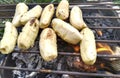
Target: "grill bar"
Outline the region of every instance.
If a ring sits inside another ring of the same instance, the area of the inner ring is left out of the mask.
[[[120,19],[120,17],[116,16],[83,16],[83,18],[88,19]],[[14,17],[12,16],[2,16],[4,17],[0,17],[0,19],[12,19]]]
[[[80,53],[70,52],[58,52],[59,55],[64,55],[67,56],[65,55],[70,56],[80,56]],[[120,58],[120,55],[105,55],[97,54],[97,57],[110,58]],[[39,51],[21,51],[23,52],[17,51],[13,51],[13,53],[24,53],[35,54],[39,54]]]
[[[83,18],[90,19],[119,19],[120,17],[116,16],[83,16]]]
[[[119,8],[80,8],[83,10],[120,10]]]
[[[70,5],[120,5],[120,3],[107,2],[103,2],[105,3],[70,3]],[[38,4],[39,5],[46,5],[50,3],[30,3],[26,5],[33,6]],[[5,4],[1,4],[0,7],[6,7],[11,6],[15,6],[17,4],[8,4],[10,5]],[[58,5],[58,3],[53,3],[54,5]]]
[[[108,43],[120,43],[120,40],[96,40],[96,42]],[[1,40],[3,38],[1,37],[0,37]]]
[[[98,8],[100,7],[96,8],[83,8],[81,7],[82,10],[120,10],[120,8]],[[14,12],[16,10],[14,9],[1,9],[0,12]],[[72,5],[70,8],[73,7]]]
[[[89,28],[94,29],[120,29],[120,26],[111,26],[103,27],[97,26],[95,27],[89,26]]]
[[[96,40],[96,42],[100,42],[109,43],[120,43],[120,40]]]
[[[120,27],[120,26],[111,26],[103,27],[97,26],[95,27],[89,26],[89,28],[94,29],[118,29],[119,31]],[[4,28],[6,26],[0,26],[0,28]]]
[[[108,74],[92,73],[86,73],[80,72],[64,71],[53,70],[45,69],[37,69],[21,68],[12,67],[4,66],[0,66],[0,69],[4,69],[17,70],[27,71],[36,72],[50,73],[61,74],[79,75],[86,76],[92,76],[107,77],[120,77],[120,75],[114,74]],[[90,7],[85,8],[81,7],[81,5],[96,6],[96,5],[99,6],[103,6],[110,5],[108,6],[114,5],[118,5],[116,6],[120,5],[120,4],[116,3],[117,4],[111,3],[71,3],[73,4],[69,4],[71,5],[70,8],[74,5],[80,6],[82,10],[120,10],[119,8],[98,8],[100,7],[88,8]],[[12,19],[13,17],[14,12],[15,10],[15,6],[17,5],[13,4],[9,4],[11,5],[0,5],[0,19]],[[93,16],[83,16],[84,19],[120,19],[120,17],[116,16],[95,16],[97,17]],[[95,27],[89,27],[92,29],[120,29],[120,26],[116,27],[118,26],[114,27],[116,26],[102,27],[99,26]],[[61,55],[74,56],[80,56],[80,53],[70,52],[60,52],[57,54]],[[120,58],[120,55],[104,55],[98,54],[97,57],[110,58]],[[111,43],[120,43],[120,40],[96,40],[96,42]],[[22,52],[24,51],[21,52],[16,50],[12,52],[15,53],[28,53],[39,54],[39,51],[26,51]],[[27,5],[31,7],[30,8],[38,4],[39,3],[33,3],[35,4],[31,3],[33,4],[29,4]],[[46,6],[49,3],[45,3],[41,4],[41,3],[39,4],[43,6],[42,7]],[[57,4],[59,3],[55,3],[55,6],[59,5]],[[4,28],[4,26],[0,26],[0,28]],[[0,38],[1,40],[1,36]]]
[[[90,7],[82,7],[82,5],[85,6],[89,5],[90,6],[95,6],[95,4],[78,4],[75,6],[78,6],[82,8],[80,9],[87,10],[91,10],[89,9],[96,10],[120,10],[120,8],[113,8],[109,7],[109,9],[107,6],[107,8],[93,7],[88,8]],[[7,12],[5,11],[10,12],[14,12],[15,10],[16,5],[0,5],[1,9],[0,10],[2,12]],[[28,7],[29,5],[31,9],[33,7],[38,4],[30,4],[32,5],[28,4]],[[70,10],[74,5],[76,4],[70,4]],[[43,6],[42,7],[46,6],[46,4],[39,4]],[[56,6],[57,6],[57,4],[53,4]],[[96,3],[96,5],[97,5],[97,4]],[[106,7],[106,4],[105,5]],[[55,8],[56,8],[56,7],[55,6]]]
[[[16,67],[18,68],[14,67],[2,66],[0,66],[0,69],[7,69],[14,70],[27,71],[36,72],[49,73],[62,74],[76,75],[87,76],[93,76],[106,77],[120,77],[120,75],[114,74],[105,74],[91,73],[87,73],[79,72],[65,71],[60,71],[47,69],[32,69],[24,68],[20,68]]]

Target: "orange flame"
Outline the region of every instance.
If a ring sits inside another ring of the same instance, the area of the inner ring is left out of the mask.
[[[96,43],[97,49],[97,53],[112,54],[114,54],[114,53],[110,46],[106,43]]]
[[[104,54],[114,54],[114,53],[110,46],[106,43],[96,43],[96,45],[97,49],[96,47],[97,53]],[[74,50],[74,51],[78,53],[80,50],[80,46],[78,45],[72,45],[72,46]]]

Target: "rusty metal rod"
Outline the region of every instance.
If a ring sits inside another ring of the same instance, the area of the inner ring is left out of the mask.
[[[80,56],[80,53],[70,52],[58,52],[59,55],[63,55],[72,56]],[[106,55],[101,54],[97,54],[97,57],[110,58],[120,58],[120,55],[108,55],[104,54]],[[40,54],[40,52],[38,51],[13,51],[13,53],[23,53],[36,54]]]
[[[120,29],[120,26],[111,26],[103,27],[97,26],[95,27],[89,26],[89,28],[94,29]],[[0,26],[0,28],[4,28],[6,26]]]
[[[97,40],[96,38],[96,42],[109,43],[120,43],[120,40]],[[0,37],[1,40],[3,38],[1,37]],[[38,38],[37,40],[39,40]]]
[[[0,19],[12,19],[14,17],[12,16],[0,16]]]
[[[90,76],[103,77],[120,77],[120,75],[118,74],[107,74],[93,73],[89,73],[81,72],[67,71],[51,70],[49,69],[37,69],[23,68],[14,67],[4,66],[0,66],[0,69],[5,69],[9,70],[7,69],[12,70],[25,71],[36,72],[41,73],[39,72],[45,73],[49,73],[60,74],[64,74],[75,75],[86,76]]]
[[[120,10],[120,8],[98,8],[100,7],[94,8],[90,8],[86,7],[88,8],[79,7],[83,10]],[[11,12],[11,13],[15,11],[15,9],[1,9],[0,12]],[[70,8],[70,10],[72,6],[73,7],[72,5]]]
[[[106,3],[106,2],[102,3],[70,3],[70,5],[120,5],[120,3],[115,3],[111,2],[107,3],[109,2]],[[45,5],[50,4],[48,3],[30,3],[26,5],[32,6],[37,5],[42,5],[40,6]],[[9,6],[7,7],[12,6],[16,6],[16,4],[8,4],[10,5],[6,4],[1,4],[0,7],[4,7]],[[58,5],[58,3],[53,3],[54,5]]]
[[[103,27],[97,26],[95,27],[89,26],[89,28],[94,29],[120,29],[120,26],[111,26]],[[4,28],[6,26],[0,26],[0,28]]]
[[[120,19],[120,17],[116,16],[83,16],[84,19]],[[0,16],[0,19],[12,19],[14,17],[12,16]]]
[[[3,10],[4,9],[0,10],[0,12],[11,12],[11,13],[15,11],[15,9],[7,9]]]
[[[97,18],[102,19],[120,19],[120,17],[116,16],[83,16],[83,18],[88,19],[99,19]]]
[[[120,40],[96,40],[96,42],[100,42],[107,43],[120,43]]]
[[[120,55],[108,55],[104,54],[106,55],[101,54],[97,54],[97,58],[98,57],[111,58],[120,58]],[[68,55],[72,56],[70,55],[75,56],[80,56],[80,53],[70,52],[72,53],[68,52],[60,52],[57,54],[64,55]]]
[[[120,3],[115,3],[111,2],[107,3],[106,2],[104,3],[72,3],[69,5],[120,5]]]
[[[105,27],[97,26],[95,27],[89,26],[89,28],[94,29],[120,29],[120,26],[109,26]]]
[[[83,10],[120,10],[120,8],[101,8],[97,7],[99,8],[80,8]]]

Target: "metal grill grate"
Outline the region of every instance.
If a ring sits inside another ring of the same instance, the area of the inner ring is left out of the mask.
[[[81,72],[65,71],[61,71],[55,70],[43,69],[45,70],[41,69],[36,69],[20,68],[12,67],[4,66],[0,66],[0,69],[4,69],[19,70],[26,71],[39,72],[48,73],[63,74],[78,75],[89,76],[93,76],[108,77],[120,77],[120,75],[118,74],[108,74],[92,73],[85,73]],[[11,20],[14,14],[15,8],[16,5],[10,4],[12,5],[0,5],[0,19],[5,19],[8,18],[6,19],[10,18]],[[97,6],[95,5],[99,6],[103,6],[106,5],[106,3],[73,3],[74,4],[70,4],[70,8],[74,6],[75,5],[76,5],[80,6],[82,10],[87,10],[85,11],[90,10],[111,10],[115,11],[116,10],[120,10],[120,9],[107,8],[105,7],[106,8],[96,7],[98,8],[81,7],[81,5],[88,5]],[[120,17],[116,16],[97,16],[99,17],[91,16],[83,16],[85,20],[86,19],[97,19],[95,18],[100,19],[120,19]],[[92,29],[116,29],[120,30],[120,26],[115,26],[105,27],[101,27],[97,26],[99,27],[89,27]],[[58,53],[59,55],[76,56],[81,55],[78,53],[64,52],[60,52]],[[111,43],[120,43],[120,40],[96,40],[96,42]],[[98,54],[97,56],[99,57],[106,58],[120,58],[120,56],[114,55],[102,55]],[[34,53],[39,54],[39,51],[33,51],[29,52],[28,51],[24,52],[21,53]],[[120,4],[107,3],[108,4],[107,5],[111,6],[116,5],[120,5]],[[28,3],[29,7],[32,7],[37,4],[29,4]],[[18,53],[21,51],[17,50],[14,50],[13,53]],[[47,6],[47,3],[43,4],[45,3],[41,4],[40,4],[43,8],[46,4]],[[0,26],[0,29],[4,28],[4,26]],[[55,3],[55,6],[57,6],[57,3]],[[1,36],[0,38],[2,38]]]

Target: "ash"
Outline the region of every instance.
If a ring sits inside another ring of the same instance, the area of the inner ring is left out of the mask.
[[[63,65],[65,64],[65,61],[63,60],[67,59],[63,56],[58,56],[58,58],[52,61],[48,62],[44,61],[39,54],[33,53],[13,53],[12,55],[12,59],[16,61],[15,62],[16,67],[21,68],[37,69],[44,69],[59,70],[64,70],[67,65]],[[25,71],[13,70],[13,78],[62,78],[60,77],[65,78],[67,78],[63,76],[65,75],[60,75],[49,73],[45,74],[47,73],[41,73],[33,72]],[[38,43],[37,40],[33,48],[29,49],[30,52],[34,51],[38,51],[39,50],[38,47]],[[19,50],[17,47],[14,49]]]
[[[33,53],[35,54],[29,53],[13,53],[12,56],[13,56],[12,59],[15,60],[16,67],[21,68],[37,69],[39,69],[41,68],[41,62],[43,61],[41,57],[40,56],[40,55]],[[13,70],[13,78],[32,78],[30,77],[35,78],[34,76],[38,73],[35,72],[23,71]],[[39,49],[35,46],[38,44],[34,44],[36,45],[32,48],[28,50],[33,51],[35,51]],[[17,47],[16,50],[19,50]]]
[[[38,68],[41,68],[41,64],[40,63],[42,60],[41,60],[41,57],[39,57],[39,55],[32,54],[30,55],[30,54],[20,54],[20,53],[19,54],[16,54],[17,56],[15,57],[16,61],[15,62],[16,63],[16,67],[19,67],[19,68],[30,68],[30,69],[38,69]],[[31,74],[33,74],[33,75],[37,73],[33,72],[32,73],[27,71],[17,71],[17,70],[13,70],[13,78],[31,78],[29,76],[31,76]],[[33,74],[34,73],[34,74]]]

